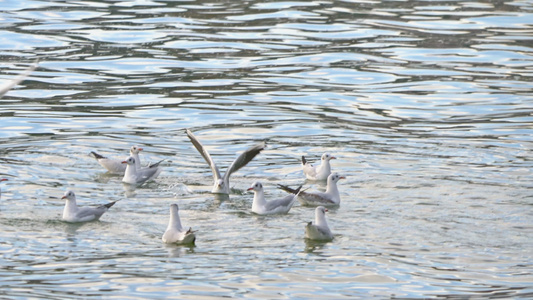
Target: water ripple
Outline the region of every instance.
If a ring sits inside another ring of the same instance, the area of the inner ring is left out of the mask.
[[[442,3],[422,1],[400,2],[359,1],[197,2],[142,0],[117,2],[93,1],[8,1],[2,4],[0,42],[0,82],[9,81],[37,59],[40,67],[0,100],[0,173],[10,181],[2,182],[0,284],[5,297],[66,298],[292,298],[404,298],[473,297],[526,298],[531,295],[532,236],[530,182],[533,111],[530,80],[533,61],[530,39],[533,5],[524,1]],[[315,162],[326,151],[334,153],[333,168],[347,177],[340,184],[342,206],[328,211],[328,221],[336,236],[332,243],[316,243],[303,240],[304,225],[314,218],[313,211],[297,204],[288,215],[263,217],[250,214],[252,195],[245,192],[253,181],[262,180],[269,197],[283,196],[277,183],[323,190],[323,185],[303,181],[299,164],[302,155]],[[255,142],[267,141],[267,149],[246,167],[231,176],[234,193],[229,200],[211,196],[211,171],[184,135],[184,128],[192,128],[221,166],[229,166],[236,154]],[[156,181],[135,190],[122,185],[120,177],[105,173],[88,153],[93,150],[118,159],[124,157],[132,143],[144,146],[143,161],[164,161],[164,171]],[[59,221],[63,205],[60,197],[66,188],[75,189],[83,206],[121,200],[98,222],[73,226]],[[159,237],[166,227],[169,204],[179,202],[183,222],[197,230],[198,242],[190,247],[163,245]]]

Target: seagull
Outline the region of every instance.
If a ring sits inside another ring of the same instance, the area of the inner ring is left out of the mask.
[[[204,147],[188,128],[186,129],[186,133],[189,138],[194,146],[200,153],[211,168],[213,174],[214,180],[214,185],[211,193],[230,194],[229,178],[231,174],[237,171],[248,163],[266,147],[265,143],[261,143],[252,147],[251,147],[241,154],[236,158],[223,176],[221,174],[215,163],[212,159],[210,155]]]
[[[12,80],[0,85],[0,98],[12,88],[24,80],[31,72],[35,70],[38,64],[36,63],[31,66],[27,68],[24,72]]]
[[[267,202],[264,196],[263,185],[259,182],[254,182],[250,188],[248,188],[248,191],[252,190],[254,191],[254,195],[252,207],[252,212],[260,215],[277,214],[285,214],[289,212],[293,205],[301,188],[301,186],[294,191],[297,193],[286,196],[286,197],[273,200]]]
[[[318,166],[314,166],[309,162],[302,155],[302,166],[303,172],[307,179],[311,180],[322,181],[326,181],[331,172],[330,159],[337,159],[329,153],[324,153],[321,157],[321,164]]]
[[[196,238],[194,233],[190,227],[187,231],[182,227],[179,215],[179,210],[177,204],[170,204],[170,217],[168,225],[166,230],[162,237],[162,241],[165,243],[188,244],[194,243]]]
[[[162,169],[159,165],[163,160],[144,168],[136,169],[136,159],[131,156],[124,161],[122,161],[122,164],[127,164],[123,179],[122,181],[129,184],[138,184],[140,185],[149,180],[154,179],[161,173]]]
[[[327,223],[326,219],[325,214],[328,210],[322,206],[318,206],[315,210],[315,218],[314,225],[312,221],[308,223],[305,228],[305,236],[307,239],[321,241],[330,241],[333,239],[333,235]]]
[[[8,181],[8,179],[2,178],[1,180],[0,178],[0,182],[4,181]],[[1,189],[0,191],[0,198],[1,196]]]
[[[111,159],[97,153],[91,150],[91,155],[96,159],[98,163],[110,172],[116,174],[124,174],[126,169],[127,165],[123,164],[121,159]],[[141,168],[140,158],[138,153],[144,149],[140,147],[135,145],[130,148],[130,154],[135,160],[135,165],[137,169]]]
[[[97,220],[111,207],[117,202],[115,201],[111,202],[107,204],[96,207],[85,207],[81,208],[77,206],[75,193],[73,191],[67,190],[62,198],[62,199],[66,199],[66,203],[63,212],[62,220],[70,223],[85,222]]]
[[[324,192],[315,191],[313,192],[300,191],[296,190],[284,185],[277,185],[282,189],[290,193],[294,194],[298,194],[298,199],[303,205],[310,206],[338,206],[340,203],[340,197],[339,192],[337,186],[337,182],[341,179],[345,179],[345,177],[341,176],[337,173],[333,173],[328,176],[327,183],[326,191]]]

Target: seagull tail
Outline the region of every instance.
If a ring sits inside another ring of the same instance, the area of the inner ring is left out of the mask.
[[[152,164],[150,163],[148,167],[151,168],[153,168],[158,167],[161,162],[165,161],[165,159],[163,159],[158,162],[154,164]]]
[[[96,159],[101,159],[105,158],[105,157],[93,151],[91,151],[90,154],[90,156],[92,156]]]
[[[301,187],[300,187],[297,189],[293,189],[289,187],[284,185],[278,184],[278,187],[283,190],[287,192],[292,194],[296,194],[300,192],[299,191]]]

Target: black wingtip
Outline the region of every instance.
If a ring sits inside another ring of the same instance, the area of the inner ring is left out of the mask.
[[[300,191],[302,187],[302,185],[301,185],[296,189],[294,190],[294,194],[298,194]]]
[[[90,154],[96,159],[102,159],[107,158],[93,151],[91,151]]]
[[[302,156],[302,165],[304,165],[308,162],[307,161],[303,155]]]
[[[114,202],[111,202],[107,204],[103,205],[108,208],[109,208],[113,206],[117,201],[112,201]]]
[[[159,166],[159,164],[166,160],[167,159],[163,159],[158,162],[154,164],[151,164],[147,167],[151,168],[155,168]]]
[[[298,193],[300,188],[301,188],[301,186],[296,190],[284,185],[280,184],[278,184],[278,187],[283,190],[287,192],[292,194],[296,194]]]

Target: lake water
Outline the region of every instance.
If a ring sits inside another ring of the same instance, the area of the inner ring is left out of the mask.
[[[40,65],[28,79],[0,99],[0,176],[9,180],[1,184],[0,217],[0,294],[2,298],[148,298],[209,299],[222,297],[264,299],[352,298],[465,298],[470,297],[533,298],[533,92],[533,1],[242,1],[28,1],[0,0],[0,82],[8,81],[37,59]],[[326,150],[336,157],[331,167],[348,178],[340,181],[341,205],[326,214],[335,237],[331,243],[315,243],[304,240],[304,225],[314,218],[314,209],[296,204],[288,215],[262,217],[250,213],[253,194],[245,191],[256,179],[263,182],[268,199],[285,195],[275,184],[321,189],[323,185],[305,181],[300,168],[301,154],[315,162]],[[133,191],[122,185],[120,177],[108,174],[88,155],[91,151],[126,159],[130,145],[141,145],[143,162],[165,160],[163,173],[155,180]],[[268,148],[232,177],[231,199],[217,199],[211,193],[211,171],[185,135],[184,128],[191,128],[224,170],[243,149],[264,140]],[[100,221],[77,225],[61,222],[63,192],[69,188],[76,192],[79,205],[95,205],[120,200]],[[197,230],[196,246],[165,246],[161,241],[172,203],[178,203],[183,224]]]

